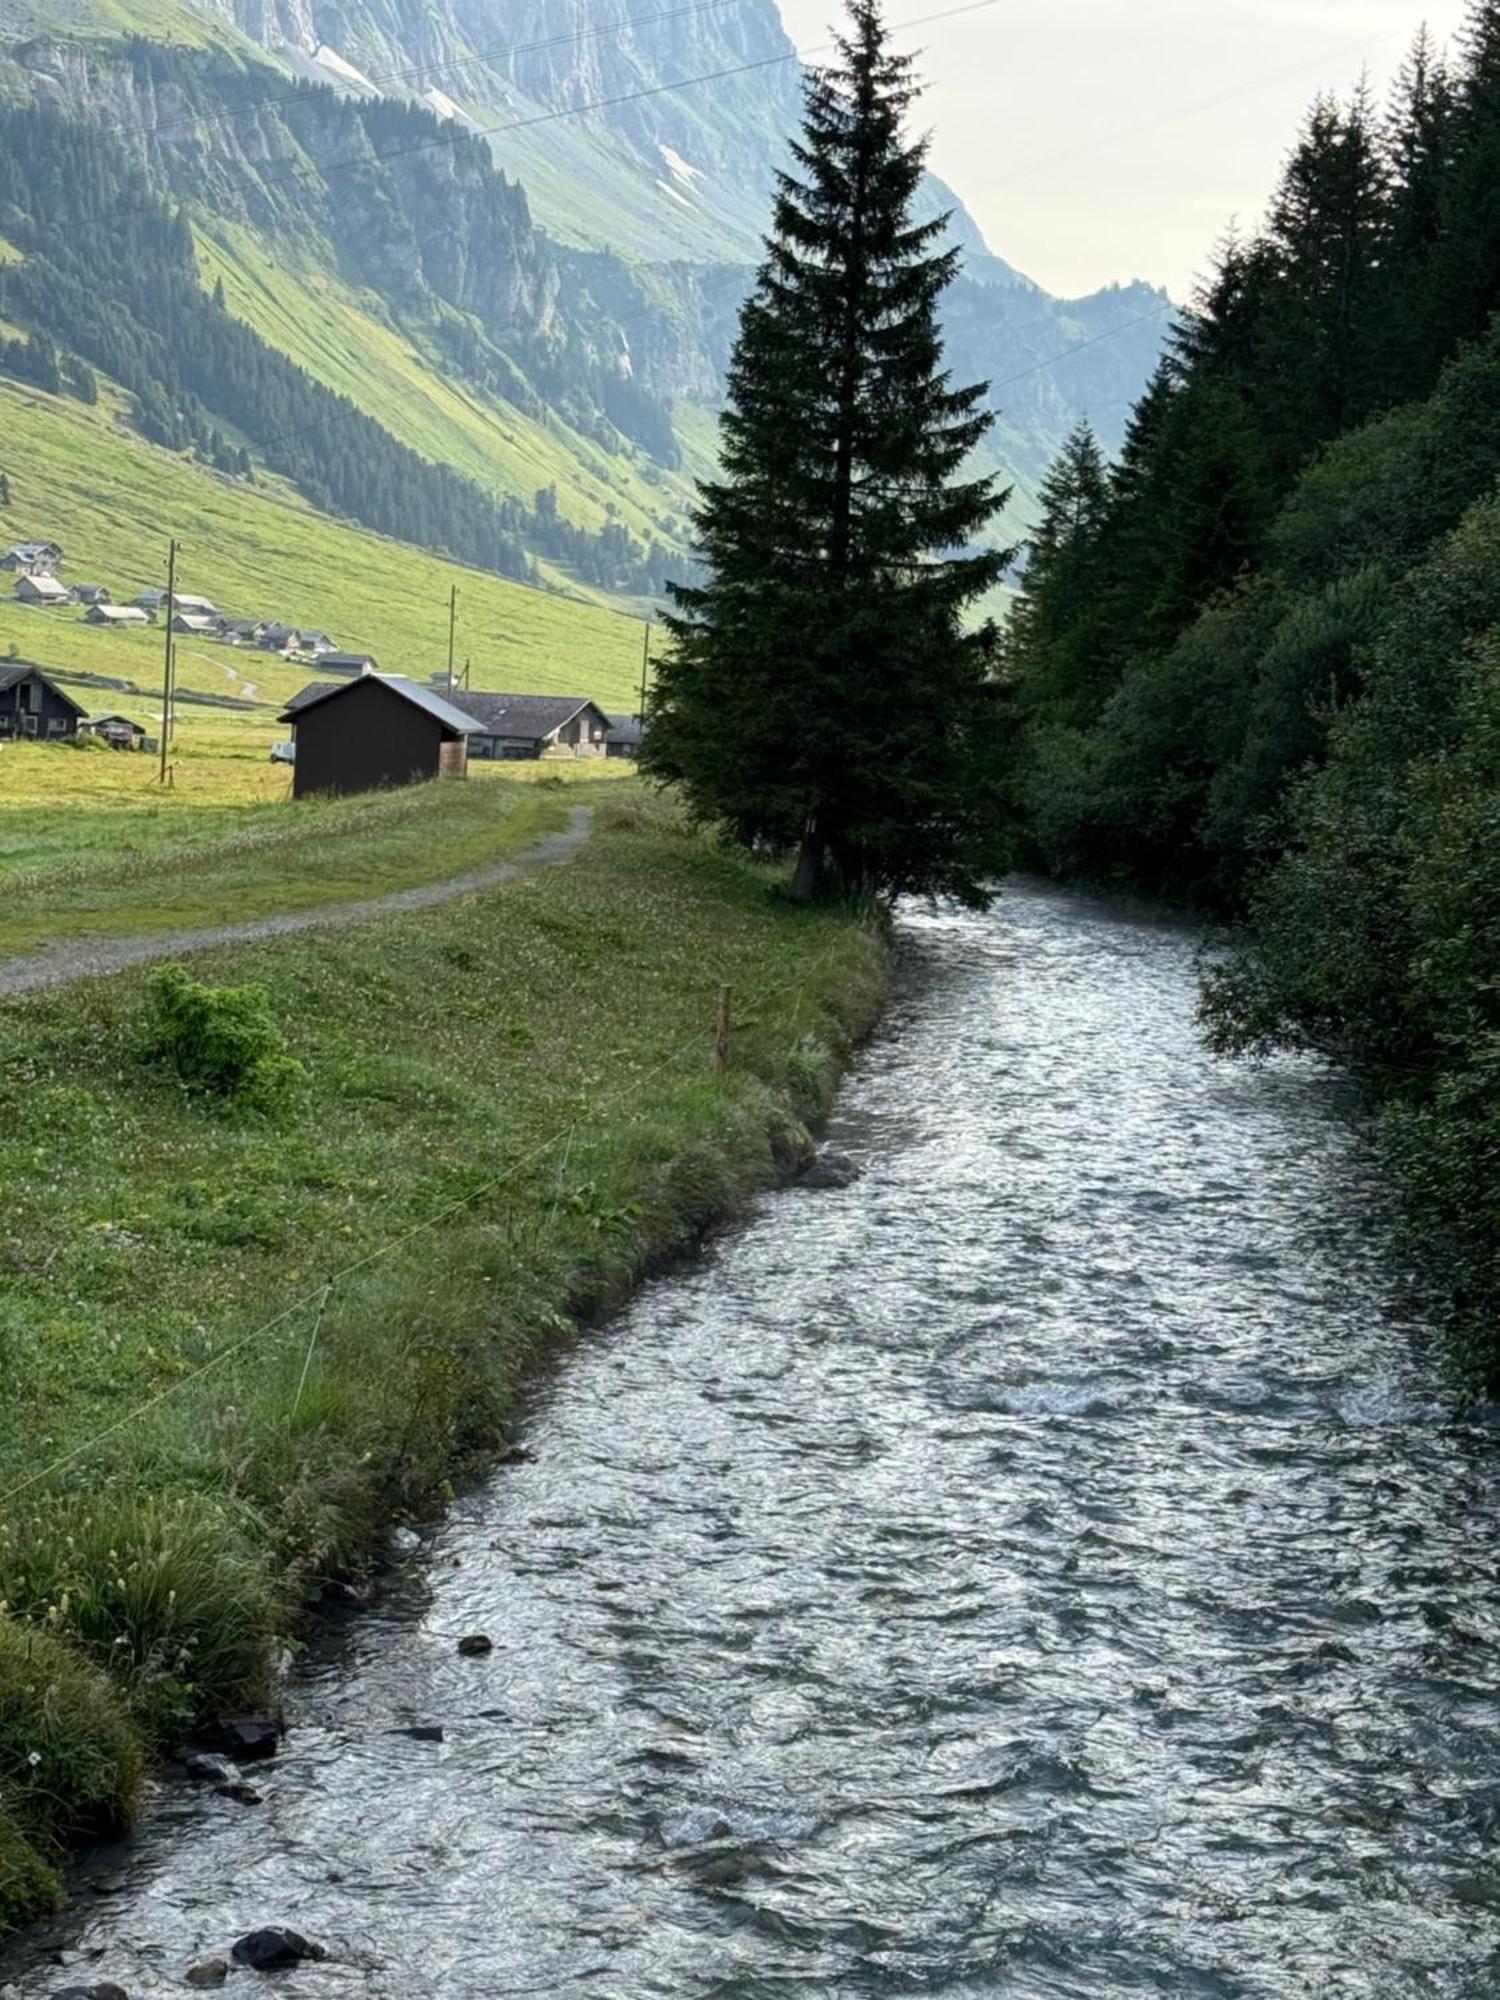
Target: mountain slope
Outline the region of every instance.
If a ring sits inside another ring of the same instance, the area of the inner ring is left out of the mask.
[[[770,0],[661,0],[603,24],[573,0],[455,0],[439,12],[419,0],[226,0],[219,11],[168,0],[0,0],[0,120],[29,114],[43,125],[14,125],[0,170],[0,230],[21,253],[0,279],[0,313],[77,354],[131,391],[126,418],[159,443],[292,481],[314,506],[521,577],[643,604],[686,565],[691,472],[699,471],[774,171],[797,117],[798,71]],[[985,462],[1018,484],[1017,533],[1047,461],[1082,412],[1112,446],[1158,351],[1167,301],[1141,286],[1059,303],[994,256],[963,209],[933,182],[967,256],[946,329],[956,370],[991,381],[999,420]]]

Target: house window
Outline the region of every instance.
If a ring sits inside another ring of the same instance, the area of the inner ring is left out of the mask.
[[[57,717],[52,717],[47,719],[46,732],[48,736],[59,736],[65,732],[65,723],[63,718]]]

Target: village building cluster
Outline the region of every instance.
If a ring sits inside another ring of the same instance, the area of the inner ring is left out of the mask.
[[[267,619],[224,617],[206,597],[172,593],[173,631],[314,661],[320,677],[289,700],[279,719],[291,728],[291,738],[273,745],[271,759],[293,765],[293,796],[362,791],[434,777],[465,775],[470,761],[593,757],[634,759],[640,752],[644,726],[640,715],[608,713],[587,697],[494,692],[451,686],[447,674],[434,674],[426,686],[399,674],[383,673],[373,654],[337,648],[328,633]],[[0,736],[53,740],[90,734],[122,750],[159,747],[143,726],[115,713],[92,716],[41,667],[21,660],[0,668]],[[158,622],[167,606],[165,588],[145,588],[128,604],[116,604],[102,584],[65,585],[57,577],[64,553],[55,541],[17,542],[0,554],[0,568],[16,575],[15,599],[42,609],[77,602],[89,624],[127,627]]]

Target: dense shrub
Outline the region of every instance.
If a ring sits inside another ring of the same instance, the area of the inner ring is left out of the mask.
[[[149,1056],[170,1066],[185,1089],[266,1109],[275,1105],[304,1074],[302,1066],[287,1053],[285,1038],[269,1012],[266,993],[260,986],[212,987],[194,981],[180,965],[159,967],[148,984],[154,1021]]]

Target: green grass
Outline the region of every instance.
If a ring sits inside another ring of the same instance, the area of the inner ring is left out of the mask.
[[[216,221],[197,230],[199,265],[206,290],[222,278],[228,308],[319,380],[350,397],[387,429],[431,460],[449,463],[489,490],[531,501],[538,488],[555,485],[564,517],[594,530],[613,517],[641,541],[680,542],[692,487],[683,477],[655,467],[639,452],[611,453],[554,418],[538,419],[465,383],[396,322],[378,296],[354,289],[337,275],[331,252],[278,244],[274,251],[247,229]]]
[[[161,806],[44,813],[37,829],[29,812],[0,818],[0,879],[6,891],[0,910],[0,959],[23,954],[55,941],[202,927],[374,896],[482,868],[566,823],[566,788],[515,784],[502,775],[377,792],[339,801],[308,800],[206,810]],[[77,754],[53,748],[53,757]]]
[[[576,1317],[615,1304],[644,1269],[679,1250],[804,1148],[852,1038],[872,1022],[884,984],[881,947],[848,910],[793,908],[759,865],[694,838],[634,784],[603,789],[594,841],[564,865],[461,903],[336,933],[206,954],[190,968],[200,980],[258,984],[304,1076],[275,1117],[192,1095],[154,1059],[149,982],[130,973],[0,1005],[7,1061],[0,1079],[0,1359],[8,1389],[0,1410],[0,1596],[16,1624],[40,1627],[108,1680],[144,1735],[263,1693],[266,1657],[318,1580],[360,1560],[393,1510],[422,1510],[503,1436],[519,1386]],[[46,1903],[48,1839],[0,1754],[0,1913]],[[728,1072],[713,1071],[710,1028],[721,981],[732,987],[737,1025]],[[6,1849],[5,1815],[37,1839]]]
[[[445,666],[449,585],[460,587],[457,658],[471,658],[473,686],[588,695],[612,711],[630,707],[639,676],[641,625],[630,617],[506,581],[319,515],[265,480],[251,487],[149,445],[124,427],[112,392],[92,409],[0,378],[0,462],[10,479],[11,506],[0,510],[0,543],[32,534],[56,538],[66,550],[66,577],[105,584],[124,602],[146,584],[164,585],[168,536],[180,539],[178,588],[211,597],[223,611],[326,628],[341,645],[373,651],[384,669],[423,679]],[[0,658],[9,646],[45,665],[122,675],[148,686],[160,683],[162,638],[157,631],[113,632],[87,625],[76,610],[36,611],[0,600]],[[230,693],[249,677],[279,699],[312,675],[259,654],[184,639],[179,672],[183,685]]]

